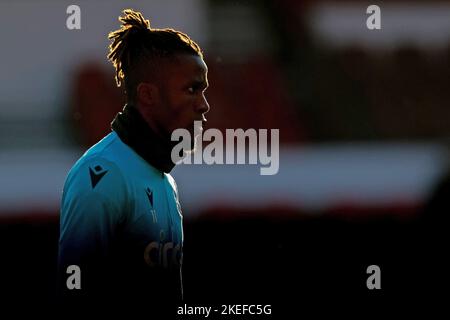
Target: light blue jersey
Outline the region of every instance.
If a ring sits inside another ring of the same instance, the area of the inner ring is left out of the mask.
[[[147,162],[119,138],[118,134],[113,131],[90,149],[79,159],[69,173],[64,186],[61,207],[59,249],[59,269],[64,274],[68,265],[76,265],[81,267],[82,280],[89,289],[104,284],[105,281],[114,281],[128,284],[134,281],[139,285],[153,287],[152,281],[164,281],[159,275],[169,269],[171,275],[178,273],[180,288],[183,238],[182,219],[176,184],[171,175],[158,170]],[[99,275],[105,275],[105,269],[115,272],[112,280],[104,278],[96,284]],[[158,282],[158,286],[166,285]]]

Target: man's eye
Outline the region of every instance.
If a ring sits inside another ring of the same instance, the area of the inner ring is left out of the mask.
[[[189,87],[188,89],[189,93],[193,93],[197,90],[193,87]]]

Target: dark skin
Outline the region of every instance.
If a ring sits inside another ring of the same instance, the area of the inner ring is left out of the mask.
[[[205,114],[210,110],[209,105],[204,94],[208,86],[207,72],[208,70],[206,64],[200,56],[188,54],[179,54],[174,57],[161,62],[160,72],[156,78],[146,80],[146,82],[141,82],[137,87],[137,93],[136,104],[140,113],[153,131],[165,139],[170,139],[171,134],[175,129],[182,128],[187,129],[193,136],[194,128],[194,121],[199,121],[206,122]]]

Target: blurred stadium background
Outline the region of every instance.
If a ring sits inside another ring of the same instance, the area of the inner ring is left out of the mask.
[[[447,172],[450,107],[450,1],[393,1],[380,3],[382,30],[371,31],[366,28],[366,7],[372,3],[361,1],[214,1],[210,0],[142,1],[76,1],[81,9],[81,30],[68,30],[66,9],[72,1],[39,1],[0,2],[1,39],[0,80],[0,237],[2,261],[2,300],[28,297],[34,301],[52,302],[58,232],[60,195],[67,171],[88,147],[109,132],[109,123],[125,102],[115,85],[112,66],[106,61],[107,33],[119,27],[117,18],[127,6],[142,11],[154,27],[172,27],[186,32],[203,47],[209,69],[210,88],[206,94],[211,106],[207,126],[215,128],[280,128],[280,169],[276,176],[259,176],[259,165],[231,166],[181,165],[172,172],[179,186],[185,226],[185,293],[187,300],[199,303],[213,302],[260,303],[324,297],[336,300],[347,296],[372,299],[377,295],[365,288],[367,265],[376,264],[381,267],[384,297],[406,292],[420,294],[440,278],[436,245],[441,241],[439,231],[446,222],[448,188],[443,180]]]

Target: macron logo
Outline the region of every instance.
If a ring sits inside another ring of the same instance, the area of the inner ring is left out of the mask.
[[[108,171],[109,170],[104,170],[100,165],[96,165],[93,170],[90,166],[89,169],[89,171],[90,175],[92,188],[94,189],[95,187],[98,183]]]

